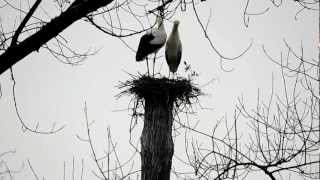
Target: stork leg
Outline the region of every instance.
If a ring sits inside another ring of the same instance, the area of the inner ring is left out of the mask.
[[[149,70],[148,57],[146,57],[146,61],[147,67],[148,76],[150,76]]]
[[[153,63],[153,76],[154,78],[154,73],[155,65],[155,61],[157,52],[156,51],[154,56]]]

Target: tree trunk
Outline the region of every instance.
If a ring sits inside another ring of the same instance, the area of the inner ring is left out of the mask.
[[[173,101],[158,94],[159,95],[149,96],[145,98],[145,110],[144,125],[141,137],[141,165],[142,173],[141,180],[170,180],[170,174],[173,154],[174,150],[174,146],[172,138],[172,128],[173,118],[172,114],[173,106]]]

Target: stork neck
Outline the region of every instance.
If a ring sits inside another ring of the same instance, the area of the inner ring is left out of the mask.
[[[162,24],[164,24],[162,19],[161,19],[158,24],[158,29],[161,31],[165,31],[164,25]]]
[[[178,33],[178,26],[179,25],[175,24],[172,29],[172,33],[176,33],[174,34]]]

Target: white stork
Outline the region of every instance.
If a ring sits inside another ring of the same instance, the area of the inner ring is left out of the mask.
[[[166,41],[165,54],[166,61],[169,67],[169,78],[170,76],[170,72],[172,72],[174,74],[177,70],[181,60],[182,50],[182,45],[180,40],[178,28],[179,24],[179,22],[177,19],[174,23],[171,34],[170,35],[167,42]]]
[[[167,36],[163,23],[163,19],[162,18],[158,16],[157,18],[157,22],[158,26],[157,28],[151,30],[141,37],[136,55],[136,61],[143,61],[145,58],[147,63],[148,74],[149,74],[148,57],[149,54],[154,53],[155,53],[153,64],[153,76],[154,74],[154,66],[155,62],[156,54],[161,47],[165,44]]]

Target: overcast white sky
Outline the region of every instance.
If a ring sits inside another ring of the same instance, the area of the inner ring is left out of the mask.
[[[16,96],[22,119],[33,128],[39,121],[39,130],[49,130],[54,122],[57,127],[64,125],[65,129],[54,135],[41,135],[22,132],[14,107],[12,92],[12,84],[9,71],[0,76],[0,82],[3,94],[0,100],[0,153],[11,150],[16,150],[15,154],[9,155],[4,159],[12,169],[17,169],[29,159],[38,175],[47,179],[63,179],[63,161],[67,163],[67,179],[71,179],[71,170],[72,158],[75,157],[76,171],[76,178],[80,179],[81,159],[85,161],[85,177],[92,177],[91,169],[97,170],[92,162],[90,150],[88,144],[81,142],[76,138],[77,133],[85,138],[86,133],[83,109],[85,100],[87,102],[89,119],[96,121],[92,127],[93,141],[98,154],[102,155],[106,145],[106,130],[109,125],[114,140],[117,144],[118,154],[121,160],[125,161],[133,150],[128,143],[129,134],[130,112],[117,110],[128,108],[129,96],[118,99],[114,96],[121,91],[115,86],[129,78],[127,72],[134,74],[146,71],[145,63],[135,63],[135,54],[131,51],[119,40],[102,33],[83,21],[78,21],[62,33],[69,39],[71,46],[84,51],[88,49],[100,49],[97,55],[91,56],[79,66],[71,66],[60,63],[45,50],[33,53],[25,58],[13,67],[16,81]],[[209,15],[211,10],[212,18],[208,28],[208,33],[215,46],[226,56],[236,56],[242,51],[253,41],[253,45],[247,54],[233,62],[224,62],[226,68],[234,68],[233,72],[225,72],[220,68],[219,57],[212,51],[200,28],[190,6],[185,14],[178,12],[174,19],[180,19],[180,35],[183,46],[182,60],[188,62],[200,75],[195,81],[200,85],[206,84],[209,80],[216,79],[202,89],[207,95],[200,98],[201,104],[213,110],[204,110],[198,107],[197,114],[190,117],[193,122],[200,120],[199,128],[208,133],[216,121],[226,114],[231,117],[238,97],[243,94],[248,104],[254,106],[259,87],[263,96],[270,94],[272,72],[279,78],[280,69],[266,58],[261,47],[265,46],[272,56],[279,58],[280,52],[285,50],[283,39],[287,40],[292,47],[299,50],[301,42],[304,47],[306,56],[316,59],[317,53],[319,16],[318,12],[308,11],[302,12],[295,21],[295,14],[301,8],[293,2],[287,1],[279,8],[273,7],[269,1],[251,1],[249,8],[252,12],[258,12],[270,7],[269,11],[263,15],[251,17],[248,29],[243,24],[243,12],[246,1],[223,0],[225,1],[208,1],[199,6],[201,18],[205,21]],[[16,179],[34,179],[30,170],[25,163],[24,171],[16,175]],[[176,155],[183,158],[183,135],[176,139]],[[168,70],[163,57],[157,60],[157,69],[163,64],[161,74],[167,75]],[[125,39],[135,49],[138,45],[139,35]],[[0,15],[3,23],[13,18],[7,12],[1,10]],[[165,27],[168,33],[172,30],[172,22],[165,21]],[[275,80],[275,90],[281,90],[281,80]],[[135,142],[139,139],[140,129],[135,130]],[[186,169],[175,161],[174,166],[180,170]],[[182,65],[178,73],[184,75]],[[139,156],[134,166],[139,167]],[[138,121],[139,127],[144,122]],[[123,19],[123,24],[128,20]],[[164,53],[161,49],[160,56]]]

